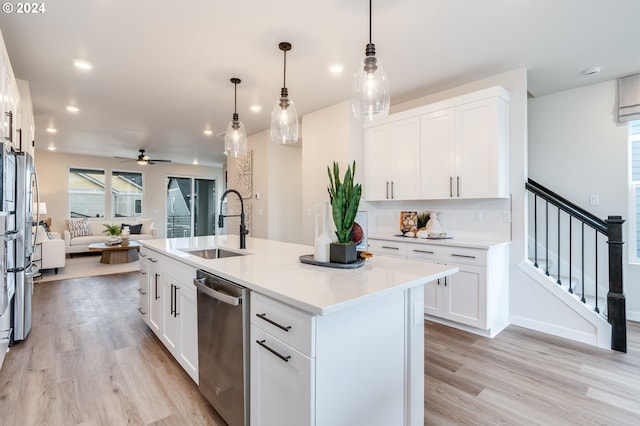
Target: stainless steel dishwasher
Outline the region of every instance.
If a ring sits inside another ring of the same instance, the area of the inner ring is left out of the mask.
[[[198,329],[199,389],[229,426],[245,426],[249,424],[249,349],[248,340],[249,290],[239,285],[199,269],[194,283],[197,289]]]

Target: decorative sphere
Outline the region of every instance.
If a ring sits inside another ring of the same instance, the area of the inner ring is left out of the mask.
[[[362,241],[364,234],[362,227],[356,222],[354,222],[352,230],[351,238],[355,243],[359,243]]]

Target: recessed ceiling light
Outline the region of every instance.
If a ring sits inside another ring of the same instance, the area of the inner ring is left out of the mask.
[[[192,164],[194,165],[198,165],[199,164],[197,159],[194,159]]]
[[[253,105],[249,107],[252,112],[257,112],[261,111],[262,107],[259,105]]]
[[[56,149],[57,148],[53,145],[49,145],[47,149],[50,151],[55,151]]]
[[[58,130],[57,129],[52,127],[48,127],[46,130],[47,132],[52,133],[56,133]]]
[[[334,74],[337,74],[342,73],[343,69],[344,71],[344,66],[341,64],[332,64],[329,69],[330,72]]]
[[[78,59],[77,59],[73,61],[74,66],[79,69],[82,70],[87,71],[92,69],[93,65],[89,62],[84,60]]]
[[[67,111],[75,113],[79,112],[79,108],[75,106],[71,105],[66,107]]]
[[[207,136],[211,136],[213,133],[213,131],[209,129],[205,129],[203,133]]]

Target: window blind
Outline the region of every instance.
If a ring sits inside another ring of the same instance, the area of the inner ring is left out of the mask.
[[[621,123],[636,120],[640,120],[640,74],[635,74],[624,77],[618,79],[618,122]]]

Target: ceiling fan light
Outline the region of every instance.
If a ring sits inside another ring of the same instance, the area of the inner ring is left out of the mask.
[[[285,42],[281,42],[278,47],[284,53],[284,60],[283,85],[280,96],[276,101],[271,114],[270,135],[272,142],[279,144],[295,144],[298,140],[299,128],[297,110],[293,101],[288,96],[288,90],[286,87],[286,52],[292,49],[291,43]]]

